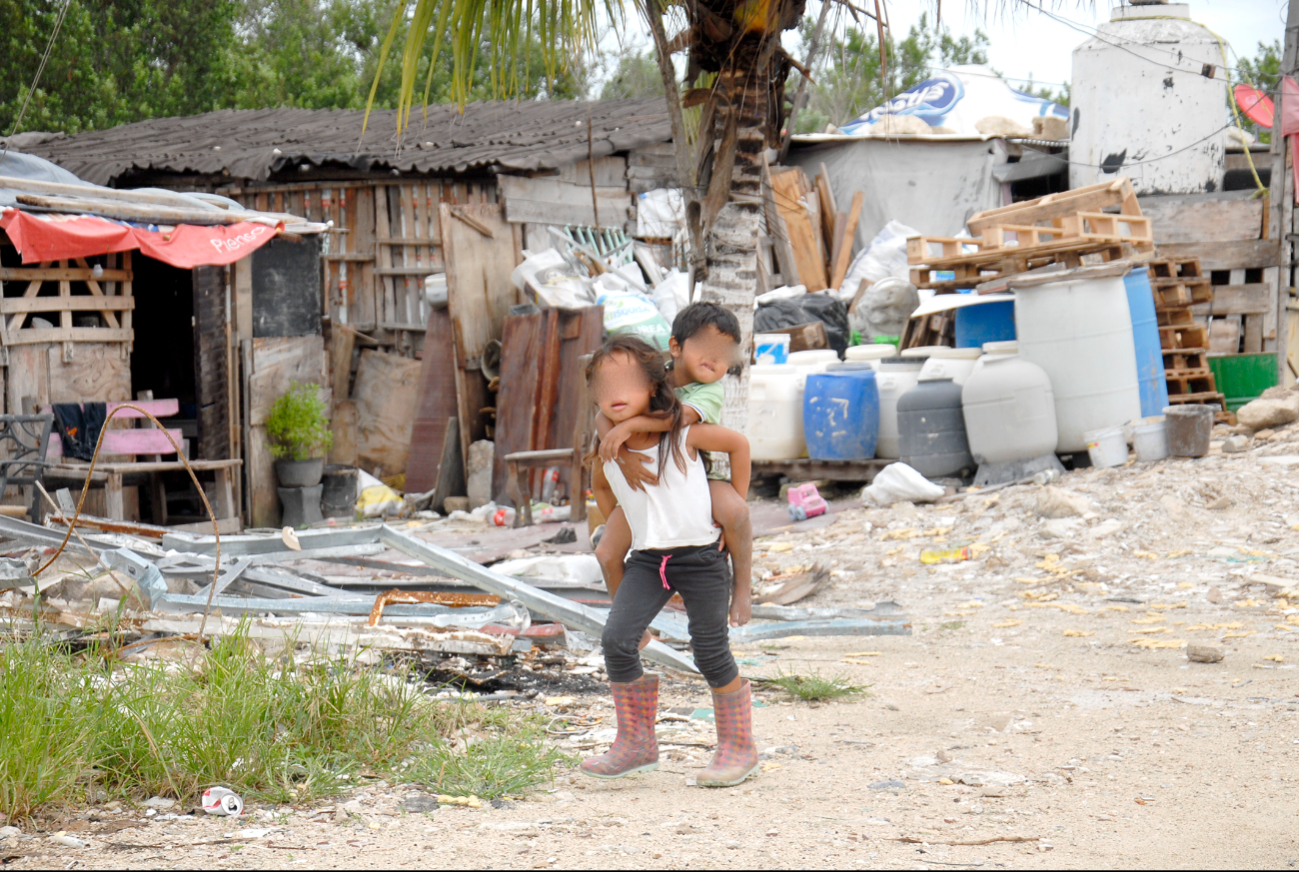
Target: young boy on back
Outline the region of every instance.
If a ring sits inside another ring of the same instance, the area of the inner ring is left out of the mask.
[[[694,303],[680,311],[674,320],[669,348],[673,360],[669,378],[683,410],[683,425],[705,422],[719,425],[725,397],[721,380],[740,359],[740,326],[734,315],[714,303]],[[725,476],[711,471],[709,485],[714,520],[724,531],[723,543],[732,557],[735,589],[730,612],[730,622],[737,626],[747,623],[751,615],[752,531],[745,494],[739,493]],[[602,461],[616,460],[633,490],[658,484],[654,478],[644,473],[634,455],[622,449],[624,444],[634,433],[662,433],[670,428],[668,420],[642,415],[614,426],[602,413],[597,416],[597,428],[601,439],[599,454]],[[621,507],[608,515],[604,531],[596,550],[611,597],[622,582],[624,562],[632,543],[631,531]],[[600,464],[596,464],[595,488],[608,487],[603,477]]]

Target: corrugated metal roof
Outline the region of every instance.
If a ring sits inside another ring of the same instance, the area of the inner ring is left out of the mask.
[[[554,169],[588,158],[587,117],[592,121],[594,155],[599,157],[671,139],[670,123],[662,97],[630,100],[581,102],[573,101],[484,102],[467,104],[462,114],[455,106],[432,106],[426,116],[418,109],[398,148],[395,110],[372,112],[363,141],[361,135],[363,112],[348,110],[271,109],[265,110],[223,110],[190,117],[155,119],[48,141],[28,147],[28,152],[48,159],[92,183],[107,185],[131,170],[228,176],[233,180],[265,180],[281,169],[304,163],[349,166],[362,171],[376,170],[427,173],[460,173],[495,169],[525,171]]]

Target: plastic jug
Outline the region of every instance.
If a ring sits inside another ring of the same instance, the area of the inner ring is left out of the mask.
[[[949,380],[958,385],[963,385],[974,369],[983,353],[982,348],[946,348],[941,351],[935,350],[926,361],[919,375],[919,382]]]
[[[870,459],[875,456],[880,423],[880,397],[877,385],[877,374],[871,369],[849,369],[810,375],[807,379],[804,397],[803,419],[804,433],[809,457],[820,460],[855,460]]]
[[[805,450],[803,431],[803,394],[802,377],[797,368],[791,365],[755,365],[750,368],[749,429],[752,460],[788,460],[803,457]]]
[[[899,399],[917,384],[920,371],[925,363],[923,358],[892,357],[879,361],[877,381],[879,393],[879,433],[875,456],[888,459],[900,458],[900,448],[897,405]]]
[[[921,381],[897,401],[901,460],[929,478],[957,475],[963,472],[973,472],[974,462],[969,450],[961,400],[962,388],[949,379]]]
[[[962,407],[971,455],[979,464],[1029,460],[1055,451],[1057,443],[1056,412],[1051,382],[1042,368],[1023,359],[1014,353],[1014,343],[987,343],[984,354],[962,388]]]
[[[896,346],[889,344],[869,344],[865,345],[852,346],[846,349],[844,356],[844,362],[872,362],[872,368],[876,367],[879,360],[896,355]]]

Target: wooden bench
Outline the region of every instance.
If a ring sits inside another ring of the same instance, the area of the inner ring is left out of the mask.
[[[179,459],[162,459],[177,454],[172,442],[184,446],[180,429],[161,430],[154,428],[114,429],[110,427],[103,437],[99,461],[90,477],[91,486],[101,486],[105,489],[106,516],[113,520],[125,520],[124,486],[148,483],[151,488],[154,523],[161,525],[167,524],[166,492],[162,477],[165,472],[185,471],[185,464]],[[242,526],[239,509],[234,500],[233,477],[243,461],[236,459],[220,460],[188,460],[189,467],[196,472],[212,472],[216,483],[216,499],[213,506],[221,533],[241,532]],[[50,435],[45,481],[83,486],[89,470],[89,462],[65,456],[61,439],[56,431]],[[130,404],[146,410],[158,418],[174,416],[179,413],[179,402],[174,399],[136,401]],[[140,412],[128,408],[112,415],[124,403],[107,403],[107,413],[114,420],[145,418]],[[150,458],[136,461],[105,461],[105,457],[121,455]],[[210,531],[210,523],[204,521],[199,526]]]

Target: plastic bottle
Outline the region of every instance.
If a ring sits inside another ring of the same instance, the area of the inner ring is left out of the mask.
[[[489,526],[506,527],[512,527],[517,514],[516,510],[512,508],[500,508],[485,517]]]

